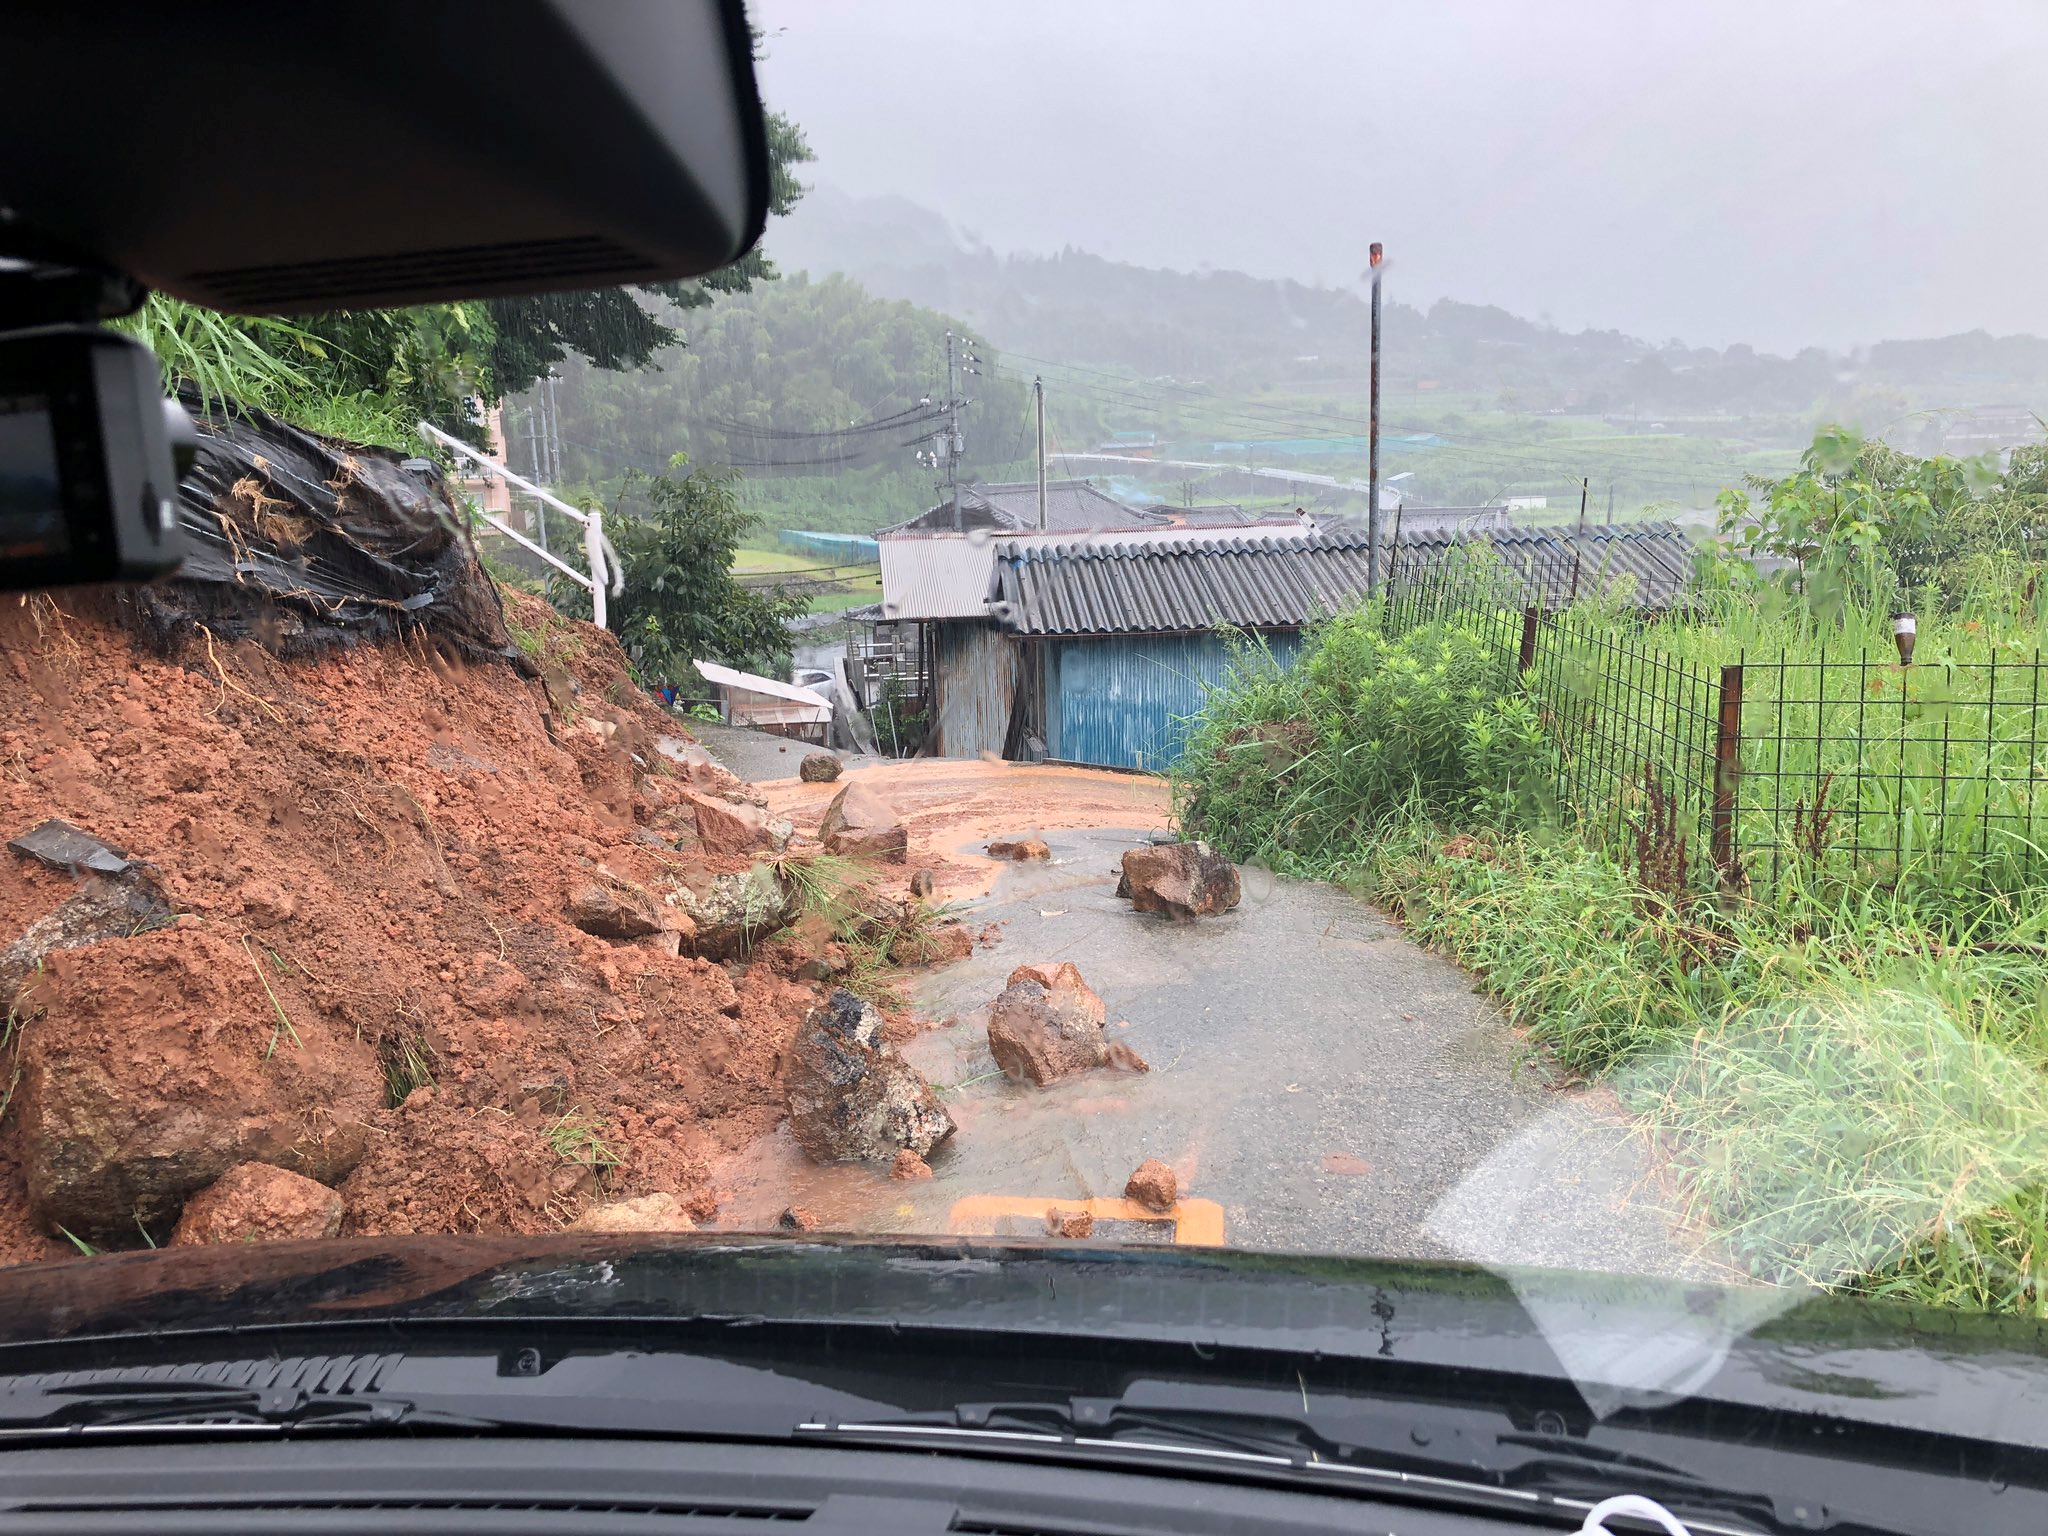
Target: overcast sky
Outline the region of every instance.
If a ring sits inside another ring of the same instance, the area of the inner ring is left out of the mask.
[[[1003,251],[1076,247],[1145,265],[1230,268],[1337,284],[1357,277],[1370,239],[1387,243],[1390,293],[1421,304],[1442,296],[1646,336],[1784,350],[1976,329],[2048,333],[2048,87],[2048,0],[993,0],[751,0],[755,21],[770,30],[763,95],[802,124],[819,158],[807,174],[853,194],[905,194]]]

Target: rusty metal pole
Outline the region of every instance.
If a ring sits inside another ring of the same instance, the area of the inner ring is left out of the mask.
[[[1710,835],[1710,854],[1725,893],[1733,890],[1739,883],[1735,842],[1736,805],[1741,768],[1740,759],[1743,683],[1743,664],[1727,664],[1720,669]]]
[[[1524,608],[1523,621],[1517,669],[1517,675],[1526,674],[1534,665],[1539,623],[1539,609],[1532,605]]]
[[[1378,590],[1381,546],[1380,467],[1381,288],[1383,245],[1374,241],[1369,247],[1370,303],[1369,468],[1368,548],[1368,597]]]

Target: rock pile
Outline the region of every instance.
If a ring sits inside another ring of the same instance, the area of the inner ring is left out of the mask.
[[[849,781],[834,798],[821,821],[818,835],[827,853],[847,857],[904,863],[907,853],[907,831],[894,810],[876,794],[856,781]]]

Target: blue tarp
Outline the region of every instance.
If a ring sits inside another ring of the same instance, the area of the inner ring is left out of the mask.
[[[854,534],[793,530],[782,530],[779,536],[784,546],[797,553],[818,557],[822,560],[844,565],[879,564],[879,545],[873,537]]]

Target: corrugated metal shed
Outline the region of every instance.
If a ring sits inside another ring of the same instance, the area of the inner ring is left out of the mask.
[[[1016,539],[1003,541],[995,550],[994,590],[1003,620],[1024,635],[1155,633],[1198,631],[1224,625],[1253,629],[1296,628],[1350,606],[1365,595],[1368,584],[1368,545],[1363,535],[1283,527],[1169,532],[1130,537],[1075,540]]]
[[[1022,660],[1016,639],[987,623],[940,622],[934,648],[936,751],[947,757],[974,758],[989,754],[1002,756],[1018,684]]]
[[[1168,635],[1082,637],[1045,641],[1044,677],[1047,749],[1051,757],[1068,761],[1161,771],[1180,757],[1191,719],[1203,709],[1209,690],[1225,680],[1236,650],[1228,640],[1213,632]],[[1291,662],[1300,650],[1301,633],[1287,630],[1267,637],[1267,645],[1281,664]]]
[[[1017,538],[991,541],[992,594],[1000,620],[1024,635],[1173,633],[1229,626],[1252,629],[1297,628],[1357,603],[1367,592],[1368,547],[1365,534],[1346,529],[1301,529],[1282,526],[1064,538]],[[1453,530],[1403,530],[1397,558],[1381,561],[1403,582],[1418,577],[1455,547],[1488,543],[1528,585],[1526,600],[1559,607],[1570,595],[1576,558],[1580,597],[1628,581],[1635,603],[1653,607],[1672,606],[1691,580],[1693,542],[1672,523],[1651,523],[1587,529],[1504,527],[1465,536]]]

